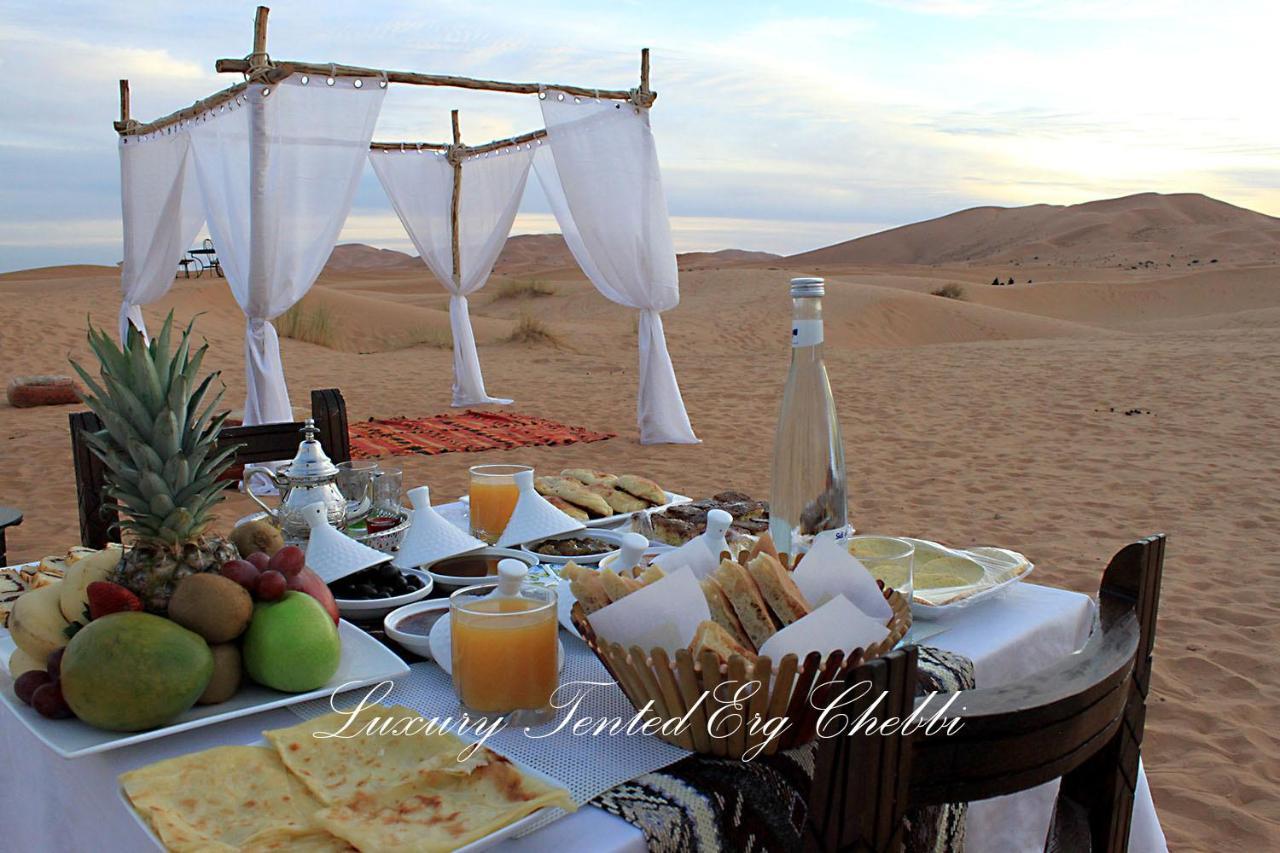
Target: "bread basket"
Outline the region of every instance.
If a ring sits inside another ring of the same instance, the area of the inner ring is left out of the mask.
[[[814,739],[824,697],[814,688],[842,678],[850,670],[893,649],[911,627],[909,600],[897,591],[880,586],[892,610],[885,639],[869,648],[829,652],[825,660],[819,651],[810,652],[802,661],[790,653],[775,665],[766,655],[753,662],[736,654],[725,663],[713,652],[705,650],[697,657],[684,648],[671,655],[663,649],[625,648],[597,637],[580,603],[575,602],[570,613],[575,626],[644,719],[667,724],[653,733],[669,743],[694,752],[728,758],[755,757],[802,745]],[[734,721],[784,718],[788,721],[781,734],[771,738],[760,727],[734,726]],[[735,708],[733,695],[739,685],[754,681],[758,687]],[[714,730],[709,729],[708,720],[715,722]],[[676,724],[687,717],[687,725]]]

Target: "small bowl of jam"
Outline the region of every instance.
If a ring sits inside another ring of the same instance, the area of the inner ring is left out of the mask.
[[[447,618],[449,611],[448,597],[424,600],[405,605],[389,613],[384,617],[383,624],[386,634],[406,649],[424,658],[431,659],[429,635],[434,624],[441,618]]]
[[[484,582],[487,577],[497,577],[497,563],[502,559],[513,558],[526,563],[531,570],[537,567],[539,561],[537,555],[521,550],[508,548],[488,547],[479,550],[425,564],[421,568],[434,580],[437,590],[449,591]]]

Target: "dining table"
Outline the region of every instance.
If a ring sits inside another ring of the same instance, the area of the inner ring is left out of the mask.
[[[157,761],[221,745],[258,743],[264,730],[297,724],[299,717],[284,707],[105,752],[69,759],[61,758],[41,742],[7,709],[0,708],[0,770],[8,795],[0,800],[0,849],[19,851],[136,851],[157,849],[154,841],[134,817],[117,780],[122,773]],[[977,686],[992,687],[1025,677],[1080,648],[1097,625],[1096,606],[1090,596],[1023,581],[1013,585],[999,596],[946,613],[917,619],[912,633],[920,643],[963,655],[973,662]],[[965,849],[971,853],[1044,850],[1059,783],[1055,781],[1019,793],[971,803],[968,810]],[[599,808],[586,806],[525,836],[500,842],[494,849],[509,851],[554,851],[558,853],[646,850],[645,836],[637,827]],[[1167,850],[1145,775],[1140,766],[1132,820],[1130,850],[1140,853],[1160,853]],[[562,630],[563,643],[581,643],[579,639]],[[435,663],[424,660],[413,667],[435,667]]]

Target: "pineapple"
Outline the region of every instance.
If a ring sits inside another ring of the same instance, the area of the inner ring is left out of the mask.
[[[75,361],[71,363],[89,390],[84,399],[106,428],[84,437],[107,468],[105,493],[117,501],[124,517],[119,526],[128,536],[124,556],[112,579],[136,593],[148,611],[165,614],[174,587],[184,576],[214,570],[239,554],[229,541],[208,533],[212,509],[222,498],[218,476],[228,465],[237,448],[216,449],[217,438],[228,413],[214,414],[224,392],[220,389],[205,401],[217,371],[197,383],[195,378],[209,345],[190,353],[191,324],[183,332],[175,350],[170,352],[174,316],[170,312],[158,337],[148,344],[132,325],[122,349],[102,330],[89,329],[89,343],[100,364],[100,383]]]

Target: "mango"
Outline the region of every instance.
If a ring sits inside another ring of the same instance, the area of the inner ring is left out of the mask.
[[[214,669],[213,655],[205,641],[198,635],[161,616],[140,612],[119,612],[96,619],[76,633],[68,645],[61,662],[61,684],[64,697],[76,716],[90,725],[113,731],[142,731],[167,724],[193,705],[209,685]]]

